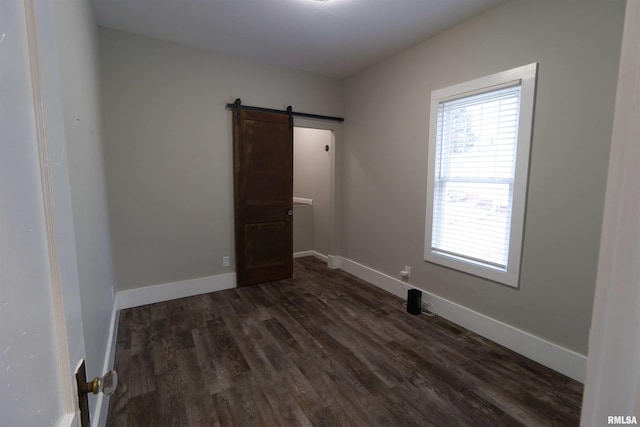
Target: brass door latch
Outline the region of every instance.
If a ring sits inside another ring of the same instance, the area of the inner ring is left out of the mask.
[[[86,370],[84,359],[76,372],[76,380],[78,397],[78,401],[80,412],[80,425],[83,427],[90,427],[89,401],[88,397],[88,393],[97,394],[101,392],[107,395],[111,395],[115,392],[118,382],[118,376],[115,370],[111,370],[101,377],[95,377],[91,382],[87,382],[86,377]]]
[[[84,394],[92,393],[97,395],[100,391],[106,395],[112,395],[115,391],[117,387],[118,381],[118,376],[116,370],[111,370],[101,377],[95,377],[91,382],[87,382],[80,384],[79,391]]]

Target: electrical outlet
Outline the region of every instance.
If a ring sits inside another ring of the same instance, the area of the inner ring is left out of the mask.
[[[223,268],[224,267],[228,267],[229,265],[229,256],[224,256],[222,259]]]

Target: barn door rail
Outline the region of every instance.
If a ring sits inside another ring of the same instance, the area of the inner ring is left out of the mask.
[[[267,112],[292,116],[314,119],[327,120],[331,121],[344,122],[344,118],[340,117],[329,116],[305,113],[297,112],[293,111],[291,106],[288,107],[287,110],[281,110],[264,108],[245,105],[242,105],[240,98],[237,98],[234,103],[230,103],[226,104],[226,108],[230,110],[243,110],[250,111]]]

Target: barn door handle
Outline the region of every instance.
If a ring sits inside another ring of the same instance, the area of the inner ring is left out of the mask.
[[[293,216],[293,211],[291,208],[287,210],[287,216],[286,220],[289,221],[290,221],[292,216]]]

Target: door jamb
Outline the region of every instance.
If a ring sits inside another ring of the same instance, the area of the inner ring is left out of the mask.
[[[294,120],[294,127],[318,129],[331,131],[332,137],[330,155],[330,216],[329,221],[331,233],[329,240],[329,253],[325,254],[330,261],[333,257],[340,253],[340,241],[339,237],[340,221],[339,215],[341,204],[340,205],[341,195],[340,189],[337,184],[341,181],[341,167],[342,135],[342,128],[341,123],[295,117]]]
[[[53,167],[57,168],[67,159],[63,148],[60,163],[52,164],[51,153],[61,151],[58,143],[52,144],[49,137],[65,137],[52,129],[57,129],[56,123],[47,124],[47,101],[52,89],[43,83],[43,67],[53,66],[40,49],[41,42],[45,39],[45,44],[49,44],[46,38],[51,35],[47,26],[48,20],[53,19],[53,11],[48,4],[39,5],[35,0],[23,0],[25,15],[28,54],[35,120],[34,124],[39,161],[39,171],[41,182],[45,231],[46,235],[55,340],[56,344],[56,353],[59,370],[59,382],[61,397],[62,425],[76,425],[79,410],[76,397],[74,361],[76,357],[85,358],[82,324],[68,325],[65,298],[79,299],[79,294],[71,295],[70,291],[77,293],[77,277],[63,277],[62,270],[67,271],[70,262],[77,276],[76,258],[62,262],[60,248],[60,239],[72,239],[74,245],[73,230],[68,230],[60,236],[57,228],[66,221],[64,211],[61,218],[56,218],[56,193],[65,189],[68,183],[60,183],[57,179],[61,174],[53,172]],[[73,326],[74,350],[81,350],[81,354],[73,354],[73,360],[70,351],[71,341],[68,333]],[[44,20],[44,32],[39,34],[39,19]]]

